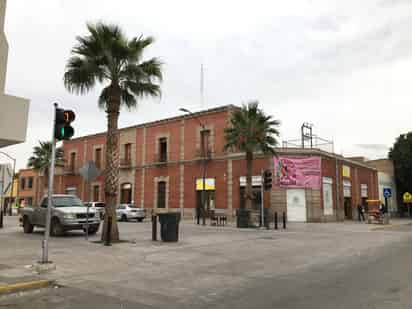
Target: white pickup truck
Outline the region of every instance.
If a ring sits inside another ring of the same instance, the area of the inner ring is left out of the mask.
[[[100,219],[94,208],[89,208],[89,212],[80,199],[72,195],[52,195],[52,206],[50,232],[51,236],[62,236],[66,231],[73,230],[82,230],[86,231],[87,223],[87,212],[88,214],[88,221],[89,227],[88,232],[90,235],[94,234],[98,231],[100,223]],[[32,233],[35,226],[45,228],[48,201],[48,197],[44,197],[41,203],[38,207],[27,207],[21,210],[21,216],[24,233]]]

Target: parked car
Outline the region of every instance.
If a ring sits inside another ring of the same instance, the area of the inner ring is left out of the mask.
[[[100,219],[103,220],[105,212],[105,208],[106,204],[102,202],[88,202],[84,204],[87,207],[94,208]]]
[[[87,218],[87,209],[80,199],[72,195],[52,195],[52,202],[50,233],[53,236],[60,236],[64,234],[64,232],[71,230],[86,230]],[[46,195],[43,199],[40,205],[36,207],[26,207],[21,210],[21,215],[24,233],[32,233],[35,226],[36,227],[45,227],[46,223],[46,217],[48,206],[48,199]],[[89,234],[94,234],[98,231],[100,224],[100,219],[94,208],[90,208],[88,213],[89,229]]]
[[[139,208],[132,204],[122,204],[118,205],[116,210],[117,220],[124,221],[133,220],[137,220],[138,222],[142,222],[146,216],[146,210],[143,208]]]

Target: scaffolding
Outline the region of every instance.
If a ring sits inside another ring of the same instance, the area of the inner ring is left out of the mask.
[[[325,139],[313,134],[313,124],[308,123],[304,122],[301,127],[301,138],[292,140],[283,141],[282,144],[283,148],[314,148],[329,152],[334,153],[334,144],[333,140],[329,140]]]

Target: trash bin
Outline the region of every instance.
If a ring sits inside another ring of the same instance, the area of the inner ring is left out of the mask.
[[[250,223],[250,210],[246,209],[237,209],[236,213],[237,221],[237,227],[240,228],[248,228]]]
[[[163,214],[158,214],[161,227],[161,237],[162,241],[167,242],[177,242],[179,237],[179,227],[180,217],[181,217],[180,213],[161,213]]]

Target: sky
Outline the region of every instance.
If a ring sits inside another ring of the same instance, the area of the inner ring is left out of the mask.
[[[334,141],[334,151],[345,156],[365,156],[372,159],[386,157],[388,150],[398,135],[411,129],[412,99],[412,0],[309,0],[269,1],[214,0],[204,1],[177,0],[173,1],[93,0],[44,0],[40,1],[8,0],[5,29],[9,44],[9,55],[6,90],[10,94],[31,99],[27,139],[26,143],[1,149],[17,158],[17,167],[24,168],[33,148],[38,142],[51,139],[53,102],[58,102],[62,107],[75,110],[77,118],[73,124],[76,137],[104,131],[106,127],[106,114],[97,108],[97,98],[102,87],[98,85],[95,90],[84,96],[72,95],[65,90],[62,80],[66,62],[75,43],[76,36],[86,34],[86,22],[103,21],[120,25],[128,36],[155,36],[156,42],[146,51],[145,58],[158,57],[163,61],[164,78],[161,99],[141,99],[137,110],[121,112],[119,126],[123,127],[178,115],[181,107],[194,111],[229,104],[241,105],[251,100],[258,100],[262,109],[282,122],[280,141],[299,138],[301,123],[312,122],[315,135]],[[204,65],[204,102],[202,106],[200,95],[200,65]]]

